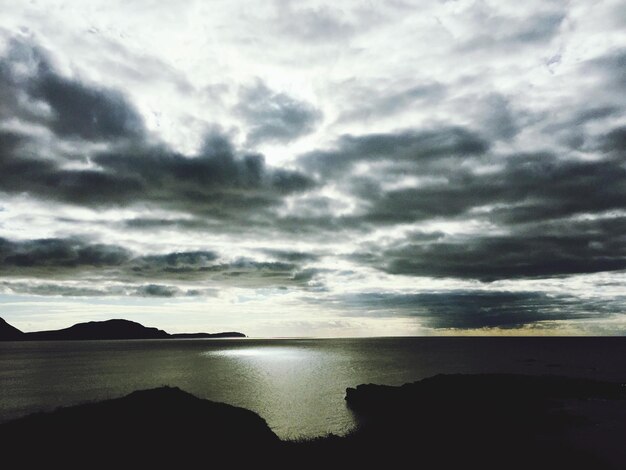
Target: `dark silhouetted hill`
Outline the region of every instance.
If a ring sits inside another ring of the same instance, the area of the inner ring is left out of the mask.
[[[347,389],[346,401],[361,423],[356,431],[345,437],[332,436],[293,444],[287,447],[290,458],[305,461],[313,468],[325,468],[325,461],[351,468],[504,469],[624,469],[626,460],[624,445],[626,434],[626,399],[624,386],[620,384],[556,377],[488,374],[484,375],[442,375],[397,387],[369,384]]]
[[[136,322],[120,319],[115,319],[104,321],[95,321],[77,324],[65,329],[45,331],[23,333],[0,319],[0,340],[7,340],[11,341],[20,340],[110,340],[133,339],[162,339],[205,338],[238,338],[245,337],[243,333],[231,332],[217,333],[213,334],[205,333],[177,334],[169,334],[162,330],[152,327],[146,327]]]
[[[40,465],[51,468],[191,468],[192,463],[206,468],[223,461],[230,461],[230,467],[239,465],[245,462],[266,460],[270,454],[274,456],[280,441],[263,419],[253,412],[245,409],[197,398],[177,388],[163,387],[157,389],[138,391],[124,397],[100,402],[59,409],[51,413],[40,413],[0,425],[0,441],[2,445],[2,463],[15,465],[4,468],[36,468]]]
[[[244,338],[247,336],[245,334],[237,332],[221,332],[219,333],[188,333],[170,334],[170,338],[190,339],[197,338]]]
[[[470,468],[491,469],[623,469],[626,461],[626,401],[624,385],[567,378],[511,375],[451,375],[435,377],[399,387],[363,385],[347,390],[346,402],[357,414],[360,424],[356,430],[344,437],[329,436],[303,441],[280,441],[260,416],[248,410],[197,398],[176,388],[165,387],[131,393],[123,398],[59,409],[51,413],[40,413],[0,425],[1,463],[13,463],[9,468],[189,468],[201,467],[338,469],[403,468],[448,469]]]
[[[18,329],[7,323],[4,319],[0,318],[0,341],[11,341],[20,340],[24,338],[24,333]]]
[[[369,384],[347,389],[345,399],[349,407],[356,412],[378,419],[395,419],[394,415],[418,414],[423,417],[431,412],[433,404],[445,403],[448,410],[454,409],[455,413],[469,413],[482,412],[487,409],[491,412],[506,413],[518,412],[522,408],[530,408],[538,412],[556,400],[584,398],[594,398],[609,399],[624,398],[625,388],[619,384],[579,378],[572,378],[553,376],[531,376],[511,374],[479,374],[473,375],[439,375],[416,382],[403,385],[399,387]],[[524,410],[523,415],[529,417],[528,410]]]
[[[26,339],[35,340],[87,340],[110,339],[154,339],[167,338],[169,335],[164,331],[156,328],[146,327],[138,323],[132,321],[117,319],[104,321],[80,323],[64,329],[57,330],[26,333]]]

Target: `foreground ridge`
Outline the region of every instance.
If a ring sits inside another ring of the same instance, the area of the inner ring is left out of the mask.
[[[0,425],[0,438],[5,459],[18,457],[28,465],[62,463],[76,468],[90,464],[163,467],[175,465],[185,469],[199,462],[224,463],[236,468],[270,464],[275,467],[330,468],[394,468],[411,464],[424,468],[453,468],[476,466],[483,468],[595,468],[622,468],[625,460],[623,445],[626,428],[626,392],[623,384],[553,376],[547,377],[501,374],[441,375],[399,387],[363,385],[347,390],[346,401],[359,418],[360,426],[346,437],[329,436],[303,441],[280,441],[262,418],[252,411],[197,398],[177,388],[165,387],[134,392],[122,398],[65,408],[49,413],[40,413]]]

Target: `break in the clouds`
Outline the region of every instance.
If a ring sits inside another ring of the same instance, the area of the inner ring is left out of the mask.
[[[273,1],[252,7],[246,2],[119,2],[48,1],[4,7],[0,27],[0,286],[3,315],[16,325],[66,326],[72,319],[104,314],[143,320],[153,311],[159,327],[176,331],[186,324],[206,331],[219,324],[254,335],[341,335],[487,333],[623,334],[626,330],[622,292],[626,263],[624,222],[626,214],[626,36],[620,2],[496,2],[472,0],[385,3],[381,4]]]

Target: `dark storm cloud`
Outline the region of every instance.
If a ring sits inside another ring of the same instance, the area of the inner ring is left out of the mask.
[[[391,133],[341,137],[334,150],[313,152],[302,157],[303,165],[341,184],[342,189],[361,203],[361,213],[334,219],[333,223],[347,227],[351,226],[407,223],[439,218],[481,217],[476,211],[480,209],[492,221],[511,224],[562,218],[585,213],[596,213],[626,208],[626,176],[623,128],[615,128],[596,138],[596,146],[604,158],[581,160],[548,152],[511,154],[494,156],[489,151],[491,144],[478,134],[462,128],[447,128],[436,131]],[[417,182],[395,188],[394,184],[403,178],[416,178]],[[355,175],[351,170],[358,164],[371,166]]]
[[[116,295],[127,295],[126,289],[119,286],[110,286],[97,288],[85,287],[80,287],[55,283],[43,283],[43,284],[27,282],[14,282],[2,281],[0,286],[9,292],[14,293],[38,296],[84,297],[100,297]]]
[[[560,121],[556,121],[550,120],[546,126],[542,129],[544,133],[557,138],[559,142],[572,149],[585,150],[585,146],[591,144],[594,139],[586,133],[585,125],[598,123],[617,116],[623,111],[619,106],[611,105],[597,105],[599,106],[585,107],[581,109],[576,108],[564,119]]]
[[[137,295],[145,297],[173,297],[179,294],[180,290],[174,287],[162,285],[152,284],[142,286],[137,289]]]
[[[319,230],[360,229],[432,220],[482,221],[496,227],[496,234],[482,233],[456,237],[439,236],[433,241],[409,237],[386,249],[377,245],[353,258],[357,262],[370,264],[391,274],[478,279],[484,281],[499,279],[536,278],[626,269],[626,254],[623,234],[626,230],[622,217],[608,216],[611,211],[621,211],[626,205],[626,132],[620,126],[593,138],[594,159],[582,159],[548,152],[492,155],[488,141],[469,131],[453,128],[441,132],[381,134],[342,137],[334,150],[311,153],[303,157],[304,164],[325,174],[326,178],[340,183],[342,189],[357,201],[361,211],[348,215],[328,219],[326,226],[321,220],[314,220]],[[592,119],[613,111],[600,110],[579,115],[580,119]],[[405,177],[417,179],[405,187],[385,186]],[[362,169],[356,175],[351,169],[360,164]]]
[[[282,261],[293,262],[299,262],[314,261],[320,258],[319,256],[313,253],[306,252],[285,250],[269,249],[262,250],[262,252],[274,258]]]
[[[626,126],[623,127],[615,128],[601,138],[600,145],[603,150],[614,155],[623,161],[626,161]]]
[[[294,192],[304,191],[313,187],[313,180],[295,171],[267,168],[263,155],[255,154],[238,155],[228,140],[222,135],[214,134],[208,136],[199,154],[194,157],[188,157],[164,148],[151,147],[139,150],[135,153],[103,153],[94,157],[93,161],[109,173],[140,181],[144,189],[138,194],[133,195],[127,203],[138,199],[183,212],[202,214],[222,218],[236,218],[239,213],[247,213],[280,204],[284,196]]]
[[[312,132],[321,118],[321,113],[311,105],[305,102],[297,100],[283,93],[275,93],[259,80],[255,86],[243,89],[240,94],[240,102],[236,108],[237,113],[241,116],[248,125],[247,142],[250,146],[263,142],[287,142]]]
[[[15,157],[13,156],[25,139],[21,136],[15,133],[10,132],[0,131],[0,164],[6,164]]]
[[[433,242],[410,237],[393,247],[377,252],[364,252],[356,255],[359,261],[371,264],[389,273],[419,276],[476,279],[483,281],[492,281],[500,279],[539,278],[575,274],[622,270],[626,269],[626,217],[595,220],[546,222],[534,225],[517,227],[516,231],[507,235],[477,235],[452,239],[441,238]]]
[[[328,149],[309,152],[297,160],[304,172],[268,167],[262,155],[237,151],[228,137],[217,130],[207,133],[204,144],[195,155],[185,155],[151,139],[137,122],[138,114],[122,95],[59,75],[40,53],[17,52],[12,52],[30,72],[22,82],[10,58],[1,62],[0,79],[16,94],[0,92],[0,99],[16,112],[16,119],[48,127],[58,139],[106,141],[106,150],[92,150],[82,162],[87,169],[66,166],[62,158],[47,158],[37,152],[46,145],[27,130],[0,133],[0,191],[91,207],[132,206],[145,208],[145,216],[126,221],[126,226],[142,230],[158,228],[199,229],[237,233],[242,226],[256,234],[308,236],[326,240],[329,233],[338,236],[374,230],[378,227],[427,221],[486,222],[497,227],[497,234],[482,234],[453,238],[441,233],[429,239],[413,235],[393,246],[364,247],[352,260],[395,274],[492,280],[496,279],[541,277],[626,269],[620,219],[593,219],[586,222],[566,222],[570,217],[605,213],[626,208],[626,131],[621,126],[587,138],[584,149],[595,158],[580,159],[555,152],[501,154],[494,141],[512,139],[521,130],[521,121],[505,96],[494,94],[479,95],[485,108],[477,129],[452,125],[341,137]],[[311,285],[320,272],[306,266],[316,255],[285,250],[260,250],[276,261],[261,261],[229,257],[225,262],[216,253],[204,251],[138,256],[119,247],[93,246],[80,241],[39,240],[17,243],[4,240],[0,246],[0,262],[7,272],[63,274],[96,270],[114,280],[160,285],[172,280],[181,282],[205,280],[253,287]],[[291,139],[308,132],[315,121],[315,109],[260,85],[245,92],[239,109],[253,124],[249,139]],[[619,107],[596,103],[588,107],[565,112],[573,127],[619,115]],[[330,184],[356,204],[352,212],[341,207],[342,201],[318,193],[298,198],[290,212],[276,215],[286,196],[304,193]],[[411,88],[380,103],[383,114],[430,91]],[[180,213],[173,219],[159,219],[149,213],[154,207]],[[51,116],[37,112],[37,100],[52,110]],[[612,59],[617,71],[621,61]]]
[[[51,145],[36,134],[4,131],[0,132],[0,190],[9,193],[26,193],[35,197],[94,207],[130,205],[140,203],[221,219],[226,218],[235,219],[245,213],[255,212],[258,217],[266,209],[280,204],[285,195],[309,189],[315,184],[311,179],[298,172],[267,167],[261,154],[237,152],[227,137],[216,131],[207,132],[203,148],[196,155],[183,155],[156,141],[148,134],[136,109],[117,91],[95,87],[71,78],[63,77],[55,71],[45,53],[29,44],[14,43],[0,63],[0,94],[2,117],[19,119],[26,123],[47,127],[59,139],[80,139],[108,144],[108,150],[92,151],[84,157],[64,154],[52,158],[45,156]],[[293,137],[307,130],[315,113],[304,105],[283,95],[270,93],[247,109],[257,118],[266,117],[254,132],[279,138]],[[86,169],[70,169],[64,164],[78,159],[85,164]]]
[[[222,265],[215,263],[219,256],[211,251],[195,251],[193,252],[178,252],[159,255],[147,255],[134,258],[129,264],[128,268],[134,276],[157,279],[162,278],[195,279],[200,277],[209,272],[214,272],[222,269]]]
[[[171,253],[163,255],[150,255],[133,258],[128,267],[134,276],[155,279],[168,279],[193,280],[206,278],[217,279],[225,279],[237,277],[241,277],[244,283],[247,276],[267,279],[275,276],[278,280],[293,280],[294,275],[299,269],[298,265],[294,263],[258,261],[246,258],[239,258],[229,262],[219,261],[216,253],[200,251],[202,252],[193,252]]]
[[[37,82],[33,88],[32,96],[42,99],[54,110],[54,116],[51,128],[60,136],[78,137],[90,140],[106,140],[125,137],[136,137],[141,135],[144,131],[142,118],[130,105],[123,95],[117,91],[90,87],[59,76],[47,68],[43,73],[39,73]]]
[[[97,170],[65,170],[55,162],[30,156],[26,148],[21,148],[19,143],[27,141],[27,137],[4,132],[0,137],[0,190],[12,193],[27,193],[37,197],[90,206],[125,205],[142,202],[190,213],[197,213],[224,218],[236,218],[238,213],[261,209],[280,204],[284,196],[290,193],[310,189],[314,182],[299,172],[266,167],[263,156],[256,154],[238,155],[224,136],[210,135],[199,155],[190,158],[162,146],[129,147],[122,152],[103,152],[94,156],[91,160],[99,166]]]
[[[553,295],[538,292],[462,291],[451,291],[447,292],[431,292],[412,294],[371,292],[337,297],[334,302],[346,307],[348,315],[405,316],[420,318],[423,326],[439,329],[506,328],[516,328],[542,321],[571,320],[589,318],[606,318],[613,314],[616,303],[606,300],[590,300],[577,298],[573,296]]]
[[[17,42],[13,42],[6,57],[0,63],[0,85],[5,91],[0,93],[0,103],[5,113],[13,113],[18,116],[29,117],[37,122],[46,123],[59,137],[76,137],[89,140],[104,140],[124,138],[137,138],[145,132],[142,118],[119,91],[84,84],[76,80],[65,78],[55,72],[44,52],[39,48]],[[36,102],[39,107],[48,106],[49,112],[37,114],[35,106]]]
[[[470,155],[479,155],[484,153],[489,149],[490,143],[479,135],[467,129],[460,127],[446,127],[440,129],[424,131],[407,130],[395,133],[367,134],[358,136],[350,135],[344,135],[338,141],[334,149],[322,151],[311,152],[301,157],[302,164],[307,168],[325,175],[332,175],[349,170],[352,165],[361,162],[374,162],[387,161],[395,163],[404,162],[419,164],[446,158],[459,158]]]
[[[0,237],[0,265],[4,272],[20,269],[69,269],[91,267],[97,268],[104,267],[120,266],[128,262],[131,258],[131,253],[127,250],[118,246],[101,244],[89,244],[77,239],[60,239],[54,238],[14,242]]]
[[[317,275],[317,271],[303,268],[301,260],[284,261],[259,261],[242,257],[229,261],[223,261],[215,251],[189,251],[160,254],[138,255],[116,245],[92,244],[85,240],[56,238],[22,241],[12,241],[0,238],[0,267],[4,276],[88,280],[93,277],[99,280],[125,283],[148,282],[145,286],[133,289],[139,295],[164,296],[163,291],[150,286],[161,285],[150,281],[181,282],[213,282],[219,285],[232,284],[242,287],[273,287],[306,286]],[[82,295],[74,292],[71,286],[54,286],[48,289],[52,295]],[[27,283],[20,288],[43,295],[48,288],[39,284],[35,285]],[[178,295],[182,292],[169,285],[172,295]],[[110,292],[118,295],[129,290],[122,291],[118,289]],[[104,295],[108,290],[97,290]]]
[[[140,196],[146,189],[140,178],[96,170],[65,170],[54,161],[31,156],[28,146],[30,139],[26,136],[0,131],[0,191],[17,194],[27,193],[38,198],[57,200],[82,205],[107,205],[124,204]]]
[[[486,206],[496,206],[489,210],[492,217],[502,222],[517,223],[554,218],[560,218],[588,212],[593,213],[626,207],[626,169],[620,161],[610,160],[589,161],[561,160],[553,154],[539,154],[512,155],[498,172],[476,173],[470,169],[450,167],[443,182],[411,188],[385,191],[374,191],[366,185],[359,193],[364,197],[369,197],[369,212],[363,217],[369,221],[382,223],[415,221],[436,217],[460,216],[475,208]]]
[[[163,255],[154,255],[142,257],[142,260],[154,266],[178,268],[191,267],[203,265],[207,263],[212,262],[218,259],[218,254],[212,251],[192,251],[190,252],[176,252]]]
[[[157,284],[147,284],[138,286],[131,283],[119,283],[90,287],[88,282],[85,286],[75,285],[74,281],[69,281],[72,283],[52,282],[12,281],[1,281],[0,286],[0,292],[25,295],[42,296],[71,297],[77,298],[84,297],[109,297],[114,296],[119,297],[132,296],[162,298],[167,297],[215,297],[220,293],[219,289],[210,288],[190,289],[182,289],[176,286]]]
[[[277,288],[294,286],[307,287],[318,273],[304,268],[297,262],[267,261],[258,261],[248,258],[238,258],[227,262],[215,260],[201,252],[188,252],[163,255],[155,255],[136,257],[128,263],[122,277],[130,279],[140,279],[169,281],[210,282],[220,285],[235,285],[239,287],[260,288]]]
[[[314,187],[311,179],[298,172],[267,167],[263,155],[238,152],[226,136],[217,131],[207,133],[203,147],[196,155],[184,155],[154,141],[145,129],[139,113],[119,92],[94,86],[58,74],[44,52],[32,45],[14,42],[0,62],[0,82],[1,117],[21,119],[25,123],[47,127],[59,139],[80,139],[108,144],[108,150],[93,151],[83,157],[65,154],[52,158],[43,155],[51,149],[49,143],[36,134],[4,131],[0,132],[0,190],[9,193],[26,193],[34,197],[94,207],[142,203],[219,219],[236,218],[254,211],[257,216],[265,209],[281,204],[285,195]],[[310,127],[315,112],[300,103],[280,94],[264,94],[261,87],[256,101],[247,108],[251,119],[264,118],[253,132],[274,138],[295,137]],[[64,165],[69,160],[85,162],[85,169],[70,169]]]

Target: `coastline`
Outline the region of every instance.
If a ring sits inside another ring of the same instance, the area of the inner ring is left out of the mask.
[[[177,388],[165,387],[134,392],[124,397],[58,409],[48,413],[38,413],[0,425],[0,439],[8,448],[7,456],[16,453],[28,456],[28,447],[48,450],[25,458],[29,462],[83,462],[93,453],[107,449],[108,458],[159,466],[165,461],[192,462],[209,453],[217,460],[226,455],[236,455],[235,464],[272,461],[280,465],[299,459],[309,464],[330,461],[338,465],[356,464],[367,468],[374,463],[399,463],[413,456],[421,463],[446,468],[480,463],[483,468],[499,468],[507,458],[509,468],[550,468],[557,464],[573,468],[619,468],[624,451],[617,438],[626,435],[626,405],[626,388],[624,384],[566,377],[505,374],[440,375],[397,387],[368,384],[346,390],[346,404],[359,415],[359,427],[344,437],[332,435],[304,440],[280,440],[259,415],[249,410],[198,398]],[[524,449],[524,455],[515,454],[516,449]],[[148,449],[159,450],[151,455]]]

